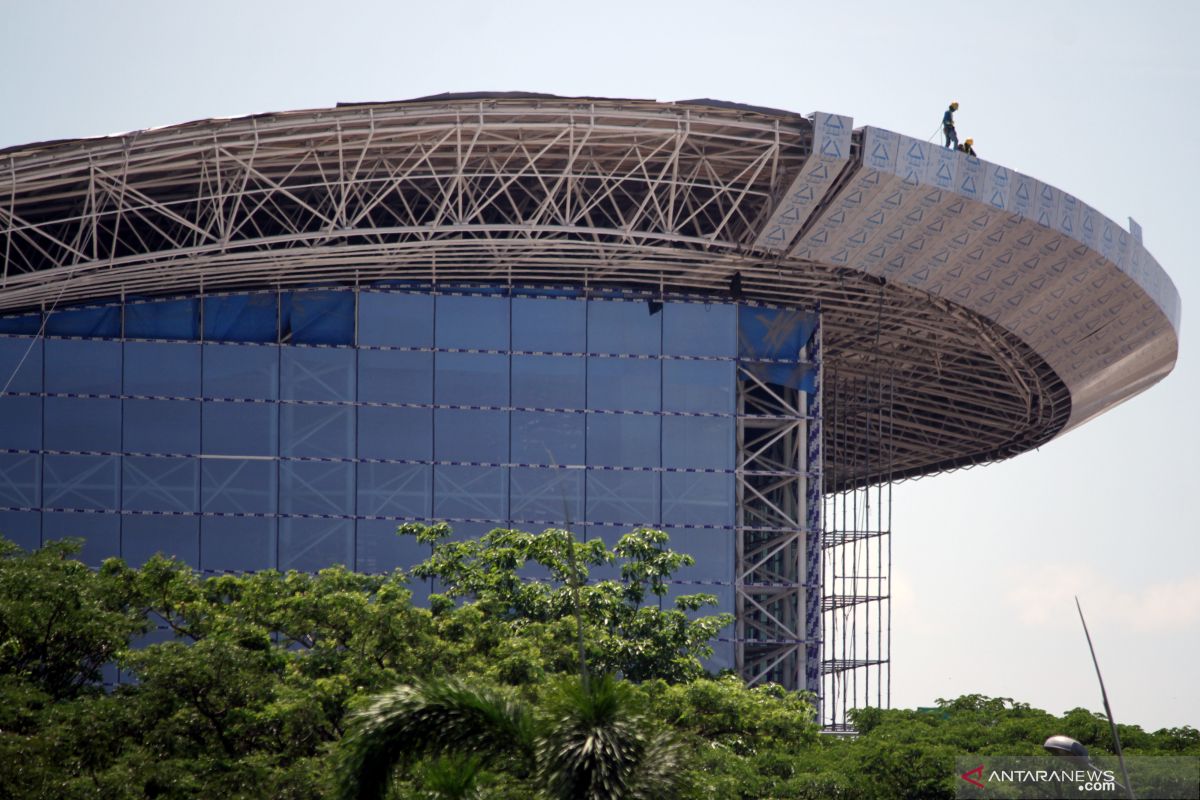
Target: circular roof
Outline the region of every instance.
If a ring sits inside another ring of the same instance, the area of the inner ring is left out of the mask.
[[[822,308],[825,371],[827,478],[830,487],[920,474],[1002,458],[1030,449],[1160,381],[1177,359],[1179,293],[1139,239],[1066,192],[1007,168],[835,115],[809,115],[707,100],[673,103],[487,92],[202,121],[102,138],[50,142],[0,150],[0,312],[53,307],[106,298],[332,282],[357,284],[399,279],[435,285],[471,283],[641,287],[650,292],[695,292]]]

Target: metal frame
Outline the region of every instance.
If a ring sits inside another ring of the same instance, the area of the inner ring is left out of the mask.
[[[707,292],[727,297],[735,274],[746,298],[791,305],[798,296],[822,305],[827,358],[866,379],[881,362],[895,373],[900,403],[895,410],[895,476],[916,475],[1008,457],[1046,442],[1068,422],[1071,396],[1055,371],[1009,329],[937,297],[833,264],[807,262],[754,246],[782,191],[813,151],[813,124],[805,118],[744,108],[541,98],[450,99],[201,122],[105,139],[9,149],[0,161],[0,311],[45,308],[102,298],[334,283],[359,285],[380,281],[515,284],[573,283],[587,289],[618,285],[659,291]],[[828,473],[830,486],[872,480],[875,475]],[[829,198],[843,190],[852,165],[829,189]],[[871,443],[847,438],[846,447],[869,448]]]
[[[737,379],[737,450],[736,483],[737,511],[734,586],[736,615],[735,666],[750,685],[766,680],[793,689],[819,690],[808,681],[810,633],[806,611],[810,598],[820,590],[808,574],[808,489],[815,476],[809,473],[808,450],[810,418],[806,412],[806,392],[763,382],[749,370],[739,364]]]
[[[891,480],[882,480],[872,485],[849,486],[830,492],[821,499],[822,533],[821,597],[823,640],[820,719],[826,730],[835,732],[853,730],[850,711],[867,706],[889,707],[891,690]],[[845,391],[837,367],[822,371],[826,402],[821,419],[832,444],[825,456],[825,469],[867,471],[885,476],[890,472],[891,410],[895,402],[893,383],[885,370],[876,374],[869,391],[853,394]],[[841,441],[848,436],[864,436],[877,442],[873,449],[854,451],[841,446]],[[881,460],[875,466],[838,464],[844,458],[865,455]]]

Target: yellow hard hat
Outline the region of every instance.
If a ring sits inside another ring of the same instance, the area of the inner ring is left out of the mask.
[[[951,110],[957,110],[960,104],[956,101],[951,101],[950,106]]]
[[[973,144],[973,139],[971,138],[967,138],[964,143],[968,146],[972,146]]]

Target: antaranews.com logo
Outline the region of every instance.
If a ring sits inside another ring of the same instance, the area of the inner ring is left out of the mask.
[[[1076,763],[1076,759],[1050,756],[987,756],[969,755],[956,758],[956,798],[1124,798],[1131,796],[1124,785],[1115,759],[1099,759],[1094,763]],[[1126,764],[1135,798],[1148,798],[1200,800],[1200,758],[1191,757],[1126,756]]]

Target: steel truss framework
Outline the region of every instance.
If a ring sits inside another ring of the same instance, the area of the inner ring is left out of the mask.
[[[782,112],[701,101],[682,104],[487,94],[205,121],[99,140],[48,143],[0,152],[0,311],[49,310],[86,301],[324,284],[571,285],[588,291],[621,287],[663,297],[672,292],[820,307],[820,331],[807,354],[823,375],[818,391],[805,395],[740,374],[737,562],[738,664],[750,681],[775,680],[824,695],[823,721],[836,725],[855,704],[885,704],[888,691],[888,499],[892,480],[1005,458],[1041,445],[1065,428],[1160,379],[1174,362],[1179,296],[1139,243],[1103,254],[1025,211],[986,209],[990,223],[961,219],[962,237],[987,237],[979,253],[1024,229],[1053,265],[1010,271],[1031,294],[1009,295],[1036,324],[1018,335],[1007,309],[989,312],[914,283],[889,265],[882,273],[804,257],[818,221],[832,219],[874,178],[896,185],[903,173],[879,168],[865,132],[847,132],[829,175],[818,177],[826,154],[813,120]],[[962,199],[927,184],[904,202],[944,209]],[[802,218],[790,218],[806,182],[820,191]],[[1076,388],[1090,394],[1077,420],[1072,404]],[[972,290],[960,265],[957,292]]]
[[[735,276],[743,297],[787,304],[799,297],[822,305],[827,360],[865,381],[883,364],[896,375],[894,474],[914,475],[1013,455],[1050,439],[1069,419],[1070,395],[1052,369],[1008,331],[953,304],[849,270],[789,258],[753,246],[779,192],[812,151],[812,125],[806,120],[700,105],[500,98],[365,106],[196,123],[115,138],[0,152],[7,191],[0,192],[0,310],[49,308],[91,299],[331,282],[360,285],[382,280],[513,285],[572,282],[586,289],[613,285],[728,295]],[[832,470],[825,476],[828,489],[879,477]],[[869,450],[873,443],[847,435],[841,446]],[[842,464],[877,463],[875,457],[855,457]]]
[[[812,530],[808,512],[808,487],[818,482],[809,462],[809,429],[820,424],[809,417],[804,391],[763,382],[752,371],[738,366],[738,444],[736,478],[737,512],[735,568],[736,667],[751,685],[766,680],[793,689],[821,690],[810,674],[810,659],[820,660],[820,634],[808,612],[809,597],[819,595],[819,576],[811,573],[808,552]]]
[[[822,474],[830,469],[889,475],[890,464],[848,465],[839,462],[845,453],[869,452],[887,458],[894,390],[886,375],[876,376],[871,393],[858,396],[846,392],[837,369],[823,366],[820,324],[802,356],[816,376],[812,393],[762,382],[751,370],[739,369],[738,424],[739,448],[737,476],[738,513],[735,588],[737,631],[736,665],[749,682],[769,681],[814,693],[823,727],[831,731],[850,730],[848,711],[865,706],[887,707],[890,703],[890,480],[822,493]],[[852,434],[875,442],[870,452],[842,447],[842,439]],[[834,443],[829,453],[822,450],[826,435]]]

